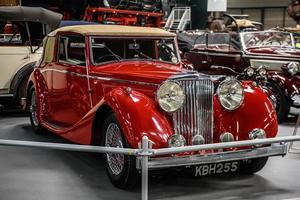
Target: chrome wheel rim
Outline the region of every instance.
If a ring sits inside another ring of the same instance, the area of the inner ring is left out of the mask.
[[[105,146],[108,147],[112,147],[123,148],[122,135],[120,134],[122,134],[117,124],[115,123],[111,123],[107,128],[106,132],[105,141]],[[124,167],[124,156],[125,155],[108,153],[106,156],[108,164],[109,167],[112,173],[117,176],[118,175],[121,173]]]
[[[37,117],[36,107],[36,103],[35,92],[34,90],[31,95],[30,108],[30,113],[32,121],[34,125],[34,126],[38,126],[39,124]]]

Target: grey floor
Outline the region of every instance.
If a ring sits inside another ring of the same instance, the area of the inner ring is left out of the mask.
[[[130,191],[124,191],[113,187],[106,176],[100,156],[96,154],[71,152],[31,148],[0,146],[0,200],[79,200],[100,200],[104,199],[115,200],[125,200],[140,199],[140,190],[139,186]],[[198,200],[202,199],[206,200],[211,199],[233,200],[248,199],[259,199],[266,200],[270,199],[293,200],[300,199],[300,154],[290,154],[283,158],[279,157],[271,158],[264,169],[256,175],[250,176],[226,176],[194,178],[181,175],[172,174],[168,176],[152,176],[150,180],[149,191],[151,200],[176,199],[193,199]],[[53,142],[66,142],[66,141],[53,135],[39,136],[34,134],[31,129],[28,118],[18,114],[0,114],[0,139],[10,139]],[[293,123],[286,123],[280,126],[280,135],[291,135],[293,130]],[[295,145],[300,147],[300,143]]]

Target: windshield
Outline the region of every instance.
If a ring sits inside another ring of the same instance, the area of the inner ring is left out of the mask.
[[[133,38],[107,38],[91,37],[91,40],[92,60],[95,65],[99,65],[103,63],[108,62],[124,60],[154,60],[172,63],[176,64],[180,61],[179,58],[176,45],[173,38],[159,39]]]
[[[261,47],[281,47],[283,48],[294,47],[294,45],[293,40],[291,34],[286,32],[270,31],[259,31],[257,32],[249,32],[241,33],[241,38],[243,45],[245,49]]]
[[[223,51],[240,51],[240,43],[236,40],[235,36],[237,35],[231,35],[228,33],[203,33],[205,34],[200,34],[195,38],[194,43],[194,48],[199,49],[207,48],[208,50]]]

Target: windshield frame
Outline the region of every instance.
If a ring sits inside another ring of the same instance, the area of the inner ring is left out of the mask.
[[[89,45],[88,43],[90,53],[89,54],[89,58],[90,62],[93,66],[100,67],[98,66],[106,65],[112,63],[121,62],[136,61],[140,61],[145,62],[143,61],[154,62],[160,62],[175,65],[179,65],[181,62],[180,50],[179,49],[176,37],[168,37],[164,36],[160,37],[156,36],[157,37],[136,36],[126,36],[122,37],[118,36],[104,36],[92,35],[88,35],[88,39]],[[174,45],[174,50],[176,54],[178,62],[176,63],[155,59],[140,58],[136,59],[124,59],[122,58],[121,60],[115,59],[117,60],[108,61],[100,63],[96,63],[94,62],[92,44],[92,38],[109,39],[115,39],[120,40],[125,39],[140,40],[138,39],[153,40],[172,40]]]
[[[265,45],[267,46],[260,46],[246,47],[244,37],[245,34],[254,34],[259,32],[260,33],[266,33],[270,32],[277,33],[284,33],[290,36],[291,40],[292,46],[286,47],[289,48],[295,48],[295,43],[294,38],[292,33],[284,31],[278,31],[269,30],[265,31],[258,31],[244,32],[240,32],[239,35],[241,43],[241,45],[244,51],[246,51],[251,48],[263,48],[270,47],[283,48],[279,46]]]

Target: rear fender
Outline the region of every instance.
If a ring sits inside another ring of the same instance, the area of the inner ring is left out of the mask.
[[[137,148],[139,143],[144,135],[148,136],[148,137],[152,142],[153,148],[160,148],[167,147],[168,139],[173,133],[172,129],[168,120],[166,116],[159,109],[156,104],[152,99],[137,91],[132,91],[128,92],[121,88],[117,88],[108,93],[105,97],[105,103],[112,108],[115,114],[127,140],[133,148]]]

